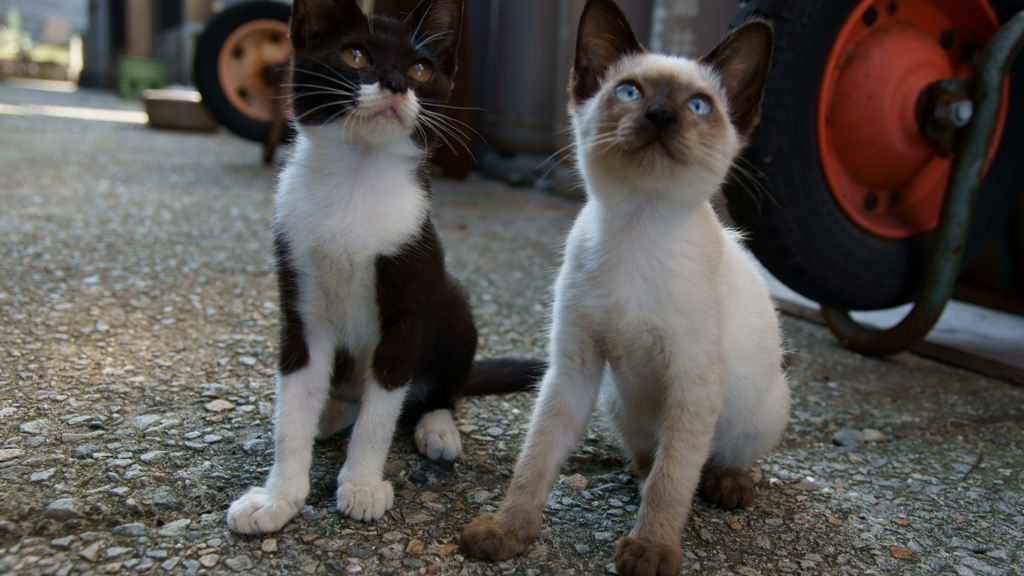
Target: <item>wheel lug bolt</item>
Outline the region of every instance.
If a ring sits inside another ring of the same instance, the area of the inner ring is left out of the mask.
[[[878,15],[877,10],[873,7],[869,7],[864,13],[862,18],[863,22],[866,26],[872,26],[877,20]]]
[[[953,45],[955,41],[955,34],[952,29],[947,29],[942,32],[940,36],[940,44],[943,49],[950,49]]]
[[[939,104],[935,109],[935,118],[941,122],[947,123],[956,128],[961,128],[969,123],[973,115],[973,101],[964,99]]]
[[[878,197],[876,193],[872,191],[868,193],[865,197],[864,202],[864,206],[866,210],[870,211],[874,210],[878,203]]]

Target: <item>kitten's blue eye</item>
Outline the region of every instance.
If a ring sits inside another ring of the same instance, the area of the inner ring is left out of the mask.
[[[711,110],[711,104],[708,99],[702,96],[695,96],[688,100],[687,104],[691,111],[699,115],[707,115]]]
[[[627,101],[632,101],[637,100],[643,97],[643,95],[639,88],[635,85],[630,83],[625,83],[618,86],[615,90],[615,94],[620,100]]]

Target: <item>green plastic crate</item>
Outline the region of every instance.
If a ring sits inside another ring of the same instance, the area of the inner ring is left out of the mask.
[[[118,79],[117,83],[119,96],[123,99],[139,99],[143,90],[163,88],[166,84],[166,67],[162,62],[148,59],[124,57],[119,60],[118,71]]]

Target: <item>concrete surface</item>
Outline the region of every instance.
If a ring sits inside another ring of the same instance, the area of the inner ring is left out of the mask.
[[[549,501],[544,532],[525,556],[495,565],[465,558],[455,546],[460,525],[501,501],[526,425],[535,392],[468,399],[459,409],[465,454],[453,465],[427,463],[404,434],[395,439],[386,472],[396,489],[395,509],[374,525],[341,519],[333,506],[334,477],[346,451],[344,436],[317,444],[309,506],[278,535],[239,538],[225,530],[224,511],[233,498],[263,478],[269,466],[270,414],[278,312],[269,249],[273,169],[259,165],[260,148],[226,134],[202,135],[158,131],[134,124],[0,114],[0,574],[477,574],[600,574],[608,571],[615,538],[628,532],[639,500],[636,481],[623,464],[623,454],[596,416]],[[841,350],[821,326],[784,317],[794,403],[792,420],[781,446],[757,465],[758,497],[751,509],[727,513],[698,504],[683,537],[686,574],[894,574],[1005,575],[1022,573],[1024,518],[1024,393],[1012,385],[906,354],[878,361]],[[450,255],[450,267],[472,293],[484,355],[543,354],[549,279],[558,264],[557,247],[577,207],[570,202],[486,182],[436,181],[436,216]],[[0,84],[0,103],[106,107],[103,97],[29,92]]]

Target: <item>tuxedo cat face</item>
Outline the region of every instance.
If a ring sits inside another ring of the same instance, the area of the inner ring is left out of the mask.
[[[699,60],[650,54],[641,47],[619,7],[611,0],[589,0],[581,17],[571,87],[571,110],[581,159],[593,169],[627,178],[642,175],[646,181],[685,178],[720,182],[758,121],[762,93],[770,59],[772,38],[771,26],[761,21],[750,21],[727,35],[713,51]]]
[[[446,101],[451,92],[463,12],[462,0],[424,0],[402,21],[383,15],[365,16],[356,0],[294,0],[290,34],[294,50],[291,75],[293,113],[300,126],[321,126],[336,124],[343,132],[343,137],[371,145],[384,145],[416,135],[424,139],[437,123],[423,106]]]

